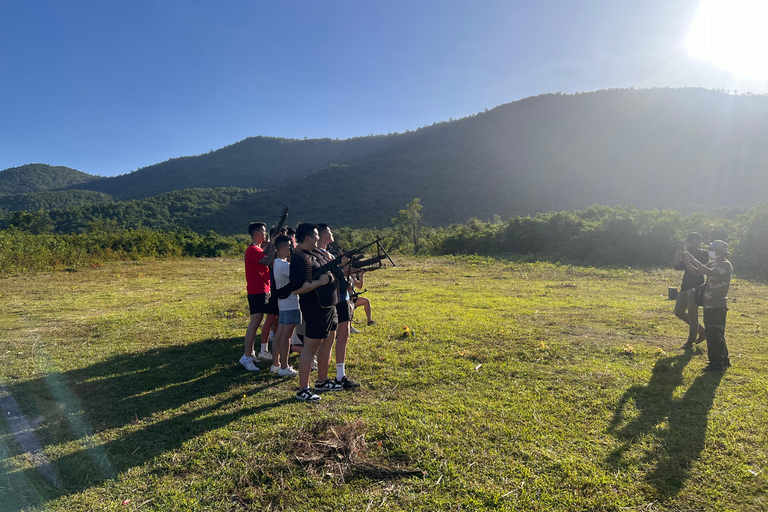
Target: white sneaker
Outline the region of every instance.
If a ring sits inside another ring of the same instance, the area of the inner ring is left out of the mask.
[[[251,371],[258,372],[259,368],[255,366],[255,365],[252,358],[244,355],[240,358],[239,362],[246,370]]]
[[[355,328],[354,326],[350,326],[350,333],[353,334],[359,334],[360,331]]]
[[[282,369],[278,366],[272,365],[270,367],[270,373],[280,373],[278,372]]]
[[[300,374],[290,366],[286,367],[288,368],[283,369],[279,369],[278,374],[278,376],[285,377],[294,377]]]
[[[263,351],[265,352],[260,352],[257,357],[258,360],[265,361],[272,361],[273,357],[271,353],[267,351]]]

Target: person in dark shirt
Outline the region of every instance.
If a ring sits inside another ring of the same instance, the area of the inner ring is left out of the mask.
[[[695,302],[695,295],[697,287],[704,283],[704,276],[695,274],[687,268],[683,259],[683,254],[688,252],[703,265],[709,261],[708,252],[701,248],[702,238],[699,233],[692,232],[682,241],[675,254],[675,270],[685,270],[683,277],[681,288],[676,300],[674,312],[676,316],[685,322],[689,327],[688,341],[680,348],[687,349],[692,349],[693,345],[702,342],[705,337],[705,329],[698,321],[699,308]]]
[[[345,267],[344,282],[338,284],[337,288],[339,296],[336,306],[338,321],[338,326],[336,332],[336,375],[335,382],[347,390],[358,388],[360,384],[350,379],[346,374],[346,356],[348,343],[350,336],[351,321],[354,308],[349,299],[349,267]],[[329,260],[335,257],[328,250],[328,246],[335,242],[332,230],[328,225],[323,223],[317,225],[319,235],[318,250],[324,254]]]
[[[321,398],[310,390],[309,383],[314,356],[318,358],[318,379],[313,387],[317,391],[337,391],[343,389],[342,385],[328,378],[328,369],[330,356],[338,325],[338,319],[335,305],[338,301],[337,285],[332,274],[328,271],[315,280],[312,275],[328,261],[327,257],[316,249],[319,238],[318,230],[314,224],[300,224],[296,232],[297,245],[292,255],[290,265],[290,284],[294,294],[299,295],[299,306],[305,323],[304,346],[299,359],[299,376],[300,386],[296,395],[296,399],[317,402]]]

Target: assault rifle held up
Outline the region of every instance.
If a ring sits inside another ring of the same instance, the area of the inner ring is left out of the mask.
[[[355,269],[359,269],[374,264],[378,264],[378,267],[370,267],[365,270],[369,272],[371,268],[379,268],[383,267],[382,260],[388,259],[392,266],[396,266],[386,251],[381,244],[381,239],[377,237],[373,242],[358,248],[348,251],[342,252],[332,260],[318,268],[316,272],[312,275],[313,280],[318,278],[323,274],[330,271],[336,278],[343,277],[342,260],[348,257],[350,266]],[[364,260],[360,257],[355,257],[364,253],[366,249],[376,244],[378,255]]]
[[[270,231],[271,235],[275,236],[279,235],[280,231],[282,228],[287,218],[288,214],[289,206],[284,206],[282,210],[277,224]]]

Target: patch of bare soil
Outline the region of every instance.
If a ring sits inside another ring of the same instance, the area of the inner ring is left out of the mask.
[[[293,453],[296,461],[308,471],[319,476],[328,476],[343,483],[349,477],[364,477],[380,480],[416,476],[423,477],[428,474],[421,469],[383,463],[369,456],[370,449],[365,440],[365,425],[360,419],[352,422],[340,424],[325,422],[316,425],[312,428],[301,432],[293,441]]]

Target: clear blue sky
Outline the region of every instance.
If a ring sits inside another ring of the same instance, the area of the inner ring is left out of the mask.
[[[617,87],[696,86],[768,93],[768,79],[739,79],[708,61],[689,56],[685,43],[701,0],[540,0],[532,1],[464,0],[346,0],[218,1],[182,0],[4,1],[0,6],[0,169],[38,162],[66,166],[104,176],[122,174],[174,157],[204,153],[252,136],[341,138],[404,131],[435,122],[461,117],[536,94],[561,91],[567,93]]]

